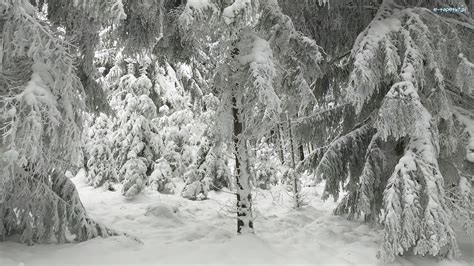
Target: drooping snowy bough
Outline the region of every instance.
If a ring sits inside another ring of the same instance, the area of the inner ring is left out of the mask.
[[[13,235],[19,235],[22,242],[30,244],[55,240],[62,242],[72,240],[69,235],[80,242],[94,237],[120,234],[94,221],[87,215],[74,185],[63,173],[77,161],[76,152],[79,151],[83,105],[83,88],[74,65],[74,57],[75,49],[46,23],[39,18],[35,7],[28,1],[1,1],[0,6],[0,131],[1,138],[0,147],[0,236],[2,240]]]
[[[347,102],[354,106],[359,124],[330,143],[323,155],[317,154],[316,176],[327,181],[324,195],[338,197],[341,187],[347,192],[334,213],[342,215],[348,214],[349,218],[361,217],[370,222],[380,222],[384,228],[384,237],[379,254],[382,260],[389,261],[409,250],[415,254],[452,257],[459,254],[451,217],[462,217],[466,230],[472,226],[472,185],[474,173],[471,158],[472,125],[474,116],[472,86],[472,48],[474,23],[467,16],[460,14],[454,18],[441,16],[425,8],[406,8],[390,0],[383,2],[376,16],[370,24],[359,36],[352,50],[351,57],[352,68],[349,78],[345,97]]]

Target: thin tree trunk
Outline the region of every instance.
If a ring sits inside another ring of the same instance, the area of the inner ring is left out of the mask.
[[[288,115],[287,114],[288,126],[289,134],[291,151],[292,169],[293,169],[292,174],[293,172],[292,179],[292,186],[294,201],[294,208],[297,209],[301,206],[300,201],[298,186],[298,178],[295,170],[296,166],[295,157],[294,146],[292,132],[291,125],[291,121]]]
[[[290,142],[290,146],[292,167],[294,170],[295,166],[295,160],[294,145],[292,133],[291,126],[291,121],[287,114],[288,126],[288,127]]]
[[[305,157],[304,153],[303,144],[299,144],[298,148],[299,152],[299,160],[302,161],[303,161]]]
[[[304,157],[304,153],[303,144],[301,143],[298,144],[298,149],[299,161],[303,161],[305,156]],[[298,112],[296,115],[296,118],[298,118]],[[290,130],[291,132],[291,127]]]
[[[279,148],[279,156],[282,164],[285,164],[284,154],[283,141],[281,134],[280,124],[278,124],[277,127],[278,142]]]
[[[237,234],[248,233],[253,233],[253,225],[251,195],[246,155],[246,141],[242,138],[243,126],[240,115],[235,94],[232,94],[232,100],[233,108],[232,106],[233,122],[233,139],[235,150],[235,164],[237,175],[236,174],[237,196]]]

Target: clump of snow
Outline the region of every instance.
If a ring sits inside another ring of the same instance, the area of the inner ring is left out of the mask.
[[[233,4],[225,8],[222,15],[223,15],[225,23],[230,24],[234,22],[236,17],[247,8],[251,5],[251,0],[235,0]]]
[[[44,64],[39,62],[35,62],[31,68],[33,71],[31,78],[24,90],[22,96],[26,103],[31,106],[37,105],[41,103],[55,108],[57,104],[56,97],[52,93],[48,87],[53,84],[53,80],[51,76],[47,71],[48,67]]]
[[[169,107],[166,105],[164,105],[159,108],[159,113],[166,114],[169,112]]]
[[[200,10],[207,8],[210,6],[210,1],[208,0],[188,0],[187,3],[187,7],[190,8]]]
[[[273,58],[271,49],[269,43],[265,40],[261,38],[255,37],[252,46],[253,46],[251,50],[247,55],[243,55],[239,57],[239,62],[243,65],[251,63],[262,64],[268,64],[271,59]]]
[[[184,9],[179,18],[179,25],[184,28],[186,29],[187,28],[197,20],[203,16],[205,10],[211,10],[215,11],[216,10],[216,6],[208,0],[188,0]]]
[[[181,63],[178,65],[177,74],[178,79],[183,79],[183,78],[187,79],[191,79],[193,75],[193,71],[190,65],[189,64]]]
[[[145,216],[149,216],[151,215],[156,217],[160,217],[168,219],[174,219],[176,216],[176,214],[179,210],[179,205],[173,205],[166,203],[160,202],[148,206],[146,209]]]
[[[13,162],[18,160],[19,156],[19,155],[18,151],[12,149],[3,153],[3,156],[6,161],[8,161]]]

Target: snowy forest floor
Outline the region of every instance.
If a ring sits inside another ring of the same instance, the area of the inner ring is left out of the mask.
[[[78,174],[74,179],[84,204],[90,215],[97,220],[111,227],[134,235],[143,241],[143,245],[127,237],[100,238],[81,243],[59,244],[48,244],[29,246],[13,242],[0,242],[0,265],[61,265],[82,264],[93,265],[186,264],[250,264],[286,265],[293,264],[324,265],[378,265],[376,255],[382,236],[381,230],[370,228],[366,225],[335,216],[331,214],[336,204],[331,200],[323,202],[319,197],[324,187],[305,188],[308,205],[297,211],[290,209],[291,200],[285,191],[275,188],[271,191],[258,190],[254,196],[256,218],[255,223],[255,236],[236,236],[236,222],[229,210],[233,205],[234,195],[222,192],[211,192],[207,201],[190,201],[182,198],[178,195],[163,195],[147,190],[134,200],[126,200],[118,190],[113,192],[96,189],[86,185],[82,175]],[[463,256],[455,261],[407,256],[397,259],[394,265],[474,265],[474,238],[459,233],[458,239]],[[178,191],[184,185],[178,184]]]

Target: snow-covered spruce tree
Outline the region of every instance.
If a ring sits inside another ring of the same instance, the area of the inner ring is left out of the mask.
[[[231,157],[225,144],[222,141],[214,139],[219,137],[219,135],[211,131],[216,128],[211,124],[202,136],[194,163],[189,167],[185,177],[186,184],[183,189],[182,194],[185,198],[194,199],[196,198],[196,193],[202,191],[203,194],[207,196],[207,191],[212,190],[218,191],[225,187],[229,189],[233,187],[233,179],[228,160]],[[199,191],[195,190],[199,187]]]
[[[104,113],[100,113],[97,117],[95,117],[91,127],[86,129],[87,141],[85,145],[85,149],[87,154],[87,160],[86,164],[87,170],[87,182],[94,187],[98,187],[106,183],[116,182],[118,177],[117,176],[112,150],[112,133],[111,129],[112,125],[111,119]]]
[[[54,240],[61,242],[72,240],[67,236],[72,236],[75,240],[82,241],[99,236],[117,235],[118,233],[94,221],[87,215],[74,185],[63,173],[74,163],[73,152],[79,149],[82,118],[83,102],[81,95],[83,88],[74,66],[75,48],[49,26],[47,22],[39,18],[36,8],[28,1],[1,1],[0,8],[1,51],[0,56],[0,130],[2,138],[0,144],[0,233],[2,241],[13,235],[19,235],[22,242],[30,244]]]
[[[225,187],[225,188],[232,189],[234,185],[233,175],[229,166],[232,155],[227,143],[225,143],[216,130],[218,130],[215,119],[217,114],[217,110],[220,100],[211,93],[203,97],[203,106],[205,107],[205,111],[201,114],[200,118],[203,122],[207,121],[209,126],[203,135],[200,144],[201,144],[196,162],[199,168],[204,170],[206,175],[205,179],[210,180],[210,190],[219,190]],[[213,121],[210,124],[209,121]]]
[[[223,142],[221,137],[217,131],[216,121],[217,109],[219,105],[219,99],[211,93],[202,97],[202,105],[203,110],[197,119],[207,126],[201,137],[200,141],[196,143],[198,147],[196,157],[186,173],[186,183],[181,194],[187,198],[196,198],[196,188],[202,189],[206,195],[208,190],[220,190],[225,187],[229,189],[233,187],[232,174],[229,168],[229,158],[231,158],[226,143]]]
[[[254,168],[255,166],[255,178],[256,186],[262,189],[269,189],[271,185],[276,185],[280,179],[281,173],[278,172],[282,170],[281,163],[275,151],[273,144],[268,142],[265,138],[262,138],[256,149],[256,154],[255,158],[256,162]]]
[[[195,163],[198,150],[198,146],[205,127],[209,121],[204,121],[199,119],[200,109],[199,102],[202,97],[199,87],[194,77],[195,75],[189,65],[181,62],[177,64],[176,71],[169,63],[165,62],[163,67],[156,63],[155,69],[156,73],[154,90],[159,97],[161,105],[160,110],[159,117],[154,120],[160,131],[163,141],[162,157],[170,164],[172,171],[172,177],[179,178],[184,178],[186,183],[183,190],[187,190],[194,181],[201,181],[186,177],[197,176],[186,173],[191,165]],[[181,194],[186,197],[194,200],[196,197],[192,191],[188,193],[183,191]],[[199,81],[200,84],[205,81]]]
[[[136,79],[134,65],[132,61],[128,63],[128,73],[120,78],[117,89],[112,97],[111,106],[116,109],[118,119],[113,139],[114,151],[114,155],[119,173],[119,181],[123,182],[122,194],[127,197],[132,198],[142,191],[147,183],[147,175],[152,173],[154,161],[160,157],[160,149],[163,145],[157,129],[152,120],[156,115],[156,107],[151,99],[148,97],[152,84],[150,80],[145,74],[148,65],[144,59],[140,71],[140,77]]]
[[[251,197],[249,180],[251,172],[247,154],[248,150],[247,146],[250,141],[260,138],[271,125],[275,123],[281,110],[281,101],[277,94],[280,90],[283,94],[289,88],[282,85],[283,81],[276,75],[275,60],[282,65],[293,63],[292,73],[288,79],[287,84],[301,83],[302,79],[295,78],[299,73],[301,77],[310,77],[314,72],[308,70],[317,70],[319,64],[313,64],[310,69],[308,62],[312,63],[321,61],[322,57],[318,46],[311,40],[296,32],[289,18],[281,13],[277,1],[271,0],[258,1],[254,0],[238,0],[229,5],[224,4],[219,1],[203,1],[198,4],[193,1],[188,2],[180,17],[181,31],[188,36],[187,41],[192,40],[194,46],[201,46],[210,34],[206,32],[206,25],[212,22],[214,32],[219,32],[221,44],[225,44],[216,56],[220,59],[213,85],[216,89],[220,100],[218,125],[224,140],[233,140],[236,166],[237,208],[237,233],[248,232],[253,232],[253,220],[251,212]],[[307,86],[296,86],[290,90],[307,95]],[[313,53],[309,55],[299,52],[313,49]],[[287,46],[291,49],[280,49]]]
[[[380,222],[384,227],[384,237],[379,254],[382,260],[389,261],[409,250],[420,255],[446,256],[451,257],[458,253],[445,186],[453,176],[443,176],[441,172],[450,173],[442,167],[451,166],[464,177],[472,176],[472,170],[466,170],[466,162],[457,159],[455,155],[460,146],[466,146],[466,141],[457,135],[472,122],[472,110],[466,109],[466,102],[458,99],[462,91],[450,80],[458,69],[463,68],[466,63],[463,59],[472,57],[472,22],[459,13],[453,18],[446,18],[425,8],[407,8],[391,0],[385,0],[381,6],[375,18],[359,36],[352,50],[351,67],[345,99],[355,107],[357,126],[344,132],[326,147],[322,157],[318,158],[316,176],[326,180],[324,197],[331,195],[337,199],[341,185],[347,193],[336,210],[336,214],[347,214],[351,217],[363,216],[367,221]],[[462,186],[464,206],[473,204],[468,195],[465,178],[451,184]],[[422,1],[428,8],[431,2]]]
[[[190,109],[186,108],[181,110],[177,110],[173,112],[168,110],[166,115],[164,114],[155,120],[158,128],[160,128],[160,132],[163,142],[163,147],[162,152],[163,156],[171,166],[173,170],[173,175],[177,177],[181,177],[187,167],[195,161],[195,155],[197,147],[197,143],[202,133],[202,124],[193,119],[193,113]]]
[[[154,68],[155,73],[153,82],[155,83],[153,88],[155,92],[158,96],[160,101],[160,105],[167,105],[171,110],[171,114],[175,110],[184,110],[187,106],[187,101],[183,86],[179,79],[175,70],[168,62],[164,62],[163,65],[159,64],[159,61],[155,61]]]
[[[151,175],[150,174],[149,182],[152,189],[165,194],[174,194],[176,186],[172,180],[173,173],[171,167],[169,163],[166,159],[160,158],[154,166],[154,169]]]

